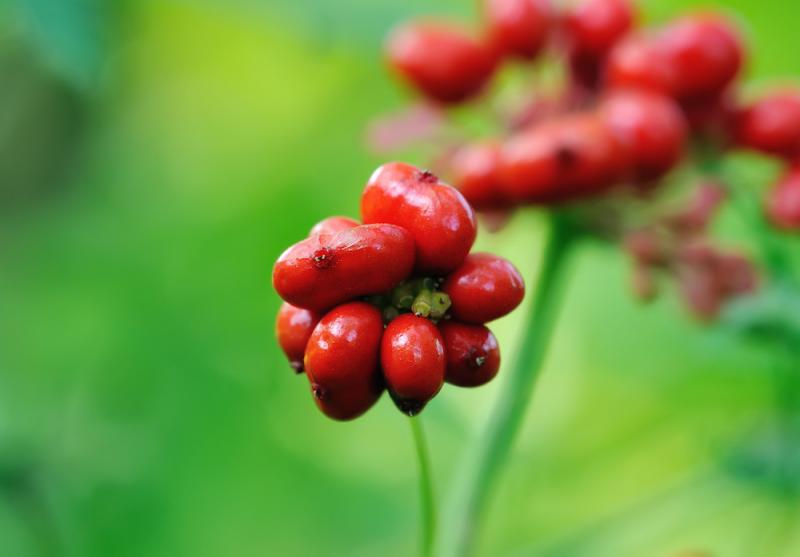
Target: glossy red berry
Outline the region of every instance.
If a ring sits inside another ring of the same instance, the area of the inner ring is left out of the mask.
[[[800,231],[800,169],[795,168],[786,173],[773,187],[769,193],[766,203],[766,210],[769,220],[778,228],[790,231]]]
[[[410,314],[403,314],[391,321],[385,331],[381,345],[381,363],[386,384],[399,409],[405,413],[412,415],[419,413],[428,401],[438,393],[442,386],[445,374],[445,354],[443,341],[440,332],[430,320]]]
[[[303,362],[306,346],[314,328],[319,320],[319,316],[315,313],[308,310],[296,307],[284,302],[281,306],[277,315],[275,328],[278,341],[281,348],[289,361],[291,367],[298,373],[304,370]]]
[[[509,203],[504,198],[499,186],[499,168],[501,152],[500,144],[495,141],[485,141],[468,145],[458,150],[450,161],[450,167],[453,184],[462,194],[472,207],[479,211],[501,209],[508,207]]]
[[[527,59],[532,59],[538,54],[546,42],[552,21],[552,8],[549,0],[483,0],[483,7],[489,40],[496,50],[504,55]]]
[[[567,8],[564,19],[564,24],[567,42],[571,51],[578,52],[596,59],[602,59],[610,50],[631,28],[634,22],[634,11],[630,2],[626,0],[577,0]]]
[[[736,120],[736,139],[739,144],[766,153],[781,156],[791,157],[800,153],[800,92],[794,91],[783,91],[766,96],[747,107],[738,114]]]
[[[467,30],[456,24],[442,21],[418,21],[404,24],[397,28],[390,34],[386,48],[389,66],[424,95],[432,100],[444,103],[456,103],[466,100],[481,91],[492,76],[495,66],[495,54],[490,46],[475,39]]]
[[[462,195],[454,188],[442,182],[432,174],[407,164],[395,162],[386,164],[377,169],[368,182],[362,196],[361,205],[362,220],[366,223],[389,223],[402,227],[411,233],[416,244],[416,271],[422,274],[444,275],[462,263],[474,242],[477,230],[474,212]]]
[[[500,182],[504,195],[514,201],[539,203],[553,203],[569,201],[606,191],[618,181],[626,167],[626,152],[617,138],[597,115],[587,113],[564,116],[534,127],[511,138],[503,147],[500,169]]]
[[[642,89],[666,95],[672,96],[676,86],[677,77],[676,70],[670,62],[656,37],[648,35],[638,34],[629,36],[618,43],[610,52],[605,69],[605,84],[612,89]]]
[[[680,100],[717,96],[732,82],[740,70],[743,60],[743,49],[736,28],[720,16],[712,14],[699,14],[680,19],[664,28],[660,34],[659,43],[669,64],[674,68],[675,81],[673,94]]]
[[[445,380],[449,383],[464,387],[476,387],[487,383],[495,377],[500,367],[500,352],[497,340],[491,331],[483,325],[472,325],[451,321],[440,323],[439,327],[444,343],[447,364]]]
[[[452,315],[456,320],[474,324],[482,324],[503,316],[515,309],[522,301],[525,291],[524,282],[518,270],[507,260],[501,257],[484,253],[475,253],[470,255],[462,265],[447,277],[442,289],[450,298],[452,305],[450,309]]]
[[[315,328],[309,340],[305,357],[305,368],[311,384],[311,390],[317,405],[327,416],[339,420],[347,420],[355,418],[367,411],[379,398],[383,388],[379,370],[379,358],[381,338],[384,330],[381,314],[374,306],[361,302],[353,302],[336,307],[325,315]]]
[[[288,249],[280,256],[273,269],[273,286],[284,300],[296,306],[317,311],[323,311],[359,296],[386,292],[408,277],[414,265],[414,241],[410,234],[403,228],[389,224],[360,225],[331,235],[324,234],[313,236],[296,244]]]
[[[687,133],[687,127],[680,109],[673,100],[667,97],[643,91],[616,92],[605,99],[601,106],[601,113],[607,124],[626,148],[634,179],[641,182],[647,182],[660,178],[676,165],[682,159]]]
[[[312,227],[309,233],[309,237],[320,234],[332,234],[357,227],[361,224],[354,219],[347,217],[339,216],[335,216],[324,219]]]

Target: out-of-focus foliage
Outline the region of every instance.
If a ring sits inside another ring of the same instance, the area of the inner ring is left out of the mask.
[[[269,286],[271,264],[284,247],[300,238],[311,224],[329,214],[357,215],[358,193],[378,160],[362,147],[362,128],[371,117],[400,105],[402,94],[381,67],[380,40],[392,21],[432,8],[427,1],[147,1],[15,0],[0,7],[0,514],[2,555],[320,555],[410,555],[416,548],[415,462],[406,422],[385,400],[363,419],[347,424],[331,423],[315,410],[304,378],[292,375],[271,337],[278,300]],[[693,326],[669,298],[643,310],[626,293],[624,258],[601,247],[588,246],[574,260],[567,303],[545,373],[501,488],[482,547],[485,555],[621,556],[668,555],[683,549],[707,550],[713,555],[796,555],[800,548],[795,495],[769,479],[795,416],[781,397],[799,381],[783,371],[779,355],[737,337]],[[800,74],[794,0],[718,2],[739,15],[751,38],[753,87]],[[446,488],[462,448],[485,417],[498,383],[476,391],[449,389],[424,412],[440,491]],[[512,259],[529,277],[536,268],[540,227],[535,215],[521,215],[498,236],[482,233],[479,244]],[[695,3],[654,0],[643,3],[649,20],[662,21]],[[520,311],[494,326],[509,357],[522,315]],[[735,216],[724,216],[720,232],[746,242]],[[445,13],[472,13],[472,4],[450,0],[436,4]],[[762,190],[772,170],[754,171],[752,188]]]

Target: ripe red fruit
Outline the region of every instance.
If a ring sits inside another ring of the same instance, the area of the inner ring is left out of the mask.
[[[386,292],[408,277],[414,265],[414,241],[410,234],[403,228],[389,224],[360,225],[331,235],[324,234],[313,236],[290,247],[280,256],[273,269],[273,286],[282,298],[293,305],[311,310],[322,311],[359,296]]]
[[[800,230],[800,169],[794,168],[786,174],[775,184],[770,192],[766,201],[766,210],[768,218],[777,228],[794,231]]]
[[[453,183],[473,208],[480,211],[506,208],[509,204],[503,197],[499,187],[499,169],[501,148],[497,141],[485,141],[468,145],[458,150],[450,162],[450,167]]]
[[[419,413],[428,401],[438,393],[443,384],[445,372],[445,353],[442,337],[435,325],[427,319],[410,314],[403,314],[391,321],[385,331],[381,345],[381,363],[386,384],[399,409],[405,413],[412,415]]]
[[[332,234],[357,227],[361,224],[354,219],[348,217],[338,216],[334,216],[322,220],[312,227],[309,233],[309,237],[320,234]]]
[[[656,37],[645,35],[632,35],[619,42],[611,51],[608,57],[605,70],[605,82],[608,87],[614,89],[642,89],[672,96],[677,78],[675,74],[675,69],[668,59],[665,52]]]
[[[668,62],[674,69],[676,79],[674,93],[679,100],[717,96],[734,80],[742,64],[743,52],[740,38],[732,25],[720,16],[712,14],[699,14],[680,19],[664,28],[660,34],[659,43]]]
[[[615,184],[625,170],[626,154],[622,144],[600,118],[592,113],[570,115],[549,121],[512,137],[503,147],[500,168],[500,182],[503,194],[512,200],[536,203],[553,203],[569,201],[594,194],[602,193]]]
[[[564,19],[566,37],[570,50],[598,60],[603,58],[615,44],[619,40],[630,30],[634,22],[634,13],[633,8],[628,0],[577,0],[567,9]]]
[[[407,164],[395,162],[383,165],[374,172],[364,190],[361,202],[362,219],[366,223],[391,223],[402,227],[410,232],[416,243],[416,271],[422,274],[444,275],[462,263],[474,242],[477,230],[474,212],[462,195],[455,189],[441,181],[431,173]]]
[[[601,105],[601,113],[607,124],[627,149],[634,179],[645,182],[660,178],[679,162],[682,157],[687,133],[686,124],[679,107],[670,98],[643,91],[637,92],[630,91],[611,94]]]
[[[487,383],[496,376],[500,366],[500,354],[497,340],[493,334],[487,327],[480,325],[470,325],[452,321],[447,321],[440,324],[439,328],[443,338],[446,354],[447,367],[445,380],[449,383],[464,387],[476,387]]]
[[[348,420],[360,416],[378,400],[383,389],[379,368],[379,353],[383,327],[380,311],[370,304],[359,302],[353,302],[336,307],[324,316],[312,333],[306,350],[305,365],[316,404],[327,416],[339,420]]]
[[[520,304],[524,296],[525,288],[523,278],[511,262],[501,257],[483,253],[475,253],[470,255],[460,267],[450,274],[443,285],[442,290],[449,295],[452,303],[451,314],[457,320],[474,324],[482,324],[506,315]]]
[[[739,144],[770,154],[781,156],[792,157],[800,152],[800,92],[794,91],[782,91],[766,96],[743,110],[737,115],[736,124],[736,137]]]
[[[545,44],[550,28],[552,17],[552,9],[549,0],[483,0],[483,6],[489,40],[496,50],[504,55],[527,59],[531,59],[536,56]]]
[[[496,57],[491,47],[480,42],[471,36],[467,30],[454,23],[441,21],[420,21],[407,23],[397,28],[390,34],[386,47],[387,58],[389,66],[414,86],[424,95],[435,101],[443,103],[455,103],[463,101],[477,94],[489,80],[495,69]]]
[[[303,362],[306,346],[314,328],[319,320],[319,316],[315,313],[308,310],[296,307],[284,302],[281,306],[277,315],[275,328],[278,341],[292,368],[298,373],[304,370]]]

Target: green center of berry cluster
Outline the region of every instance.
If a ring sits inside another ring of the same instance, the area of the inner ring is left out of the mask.
[[[366,300],[380,309],[385,323],[387,324],[403,313],[412,313],[417,316],[429,319],[434,323],[449,318],[448,311],[451,306],[451,299],[446,293],[440,290],[444,280],[443,278],[424,277],[401,282],[398,286],[386,294],[370,296]]]

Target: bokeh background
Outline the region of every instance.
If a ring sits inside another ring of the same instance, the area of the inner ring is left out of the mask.
[[[272,337],[273,320],[279,301],[268,280],[274,259],[318,220],[333,213],[357,216],[358,193],[381,158],[364,149],[363,128],[373,117],[404,105],[407,97],[381,66],[380,40],[392,23],[417,13],[475,14],[469,0],[116,0],[6,0],[0,4],[0,555],[137,556],[414,555],[417,548],[416,462],[408,425],[386,397],[363,418],[348,424],[330,422],[314,408],[305,379],[291,374]],[[797,495],[769,480],[783,422],[776,416],[774,359],[760,346],[691,322],[671,295],[644,309],[627,294],[627,267],[622,255],[601,246],[586,246],[571,266],[566,303],[541,383],[495,500],[480,548],[482,555],[605,556],[665,556],[696,549],[714,556],[792,556],[800,554],[800,518]],[[734,0],[708,3],[736,14],[747,31],[753,53],[747,74],[752,88],[800,75],[797,0]],[[503,375],[492,385],[475,391],[447,388],[424,413],[439,494],[446,491],[463,450],[484,421]],[[542,228],[539,215],[521,214],[499,235],[480,234],[479,245],[511,258],[531,278],[536,268]],[[647,21],[662,22],[695,2],[654,0],[641,4]],[[523,309],[494,327],[510,359]],[[722,217],[719,230],[733,242],[745,240],[734,218]],[[763,189],[771,169],[755,172],[754,189]]]

